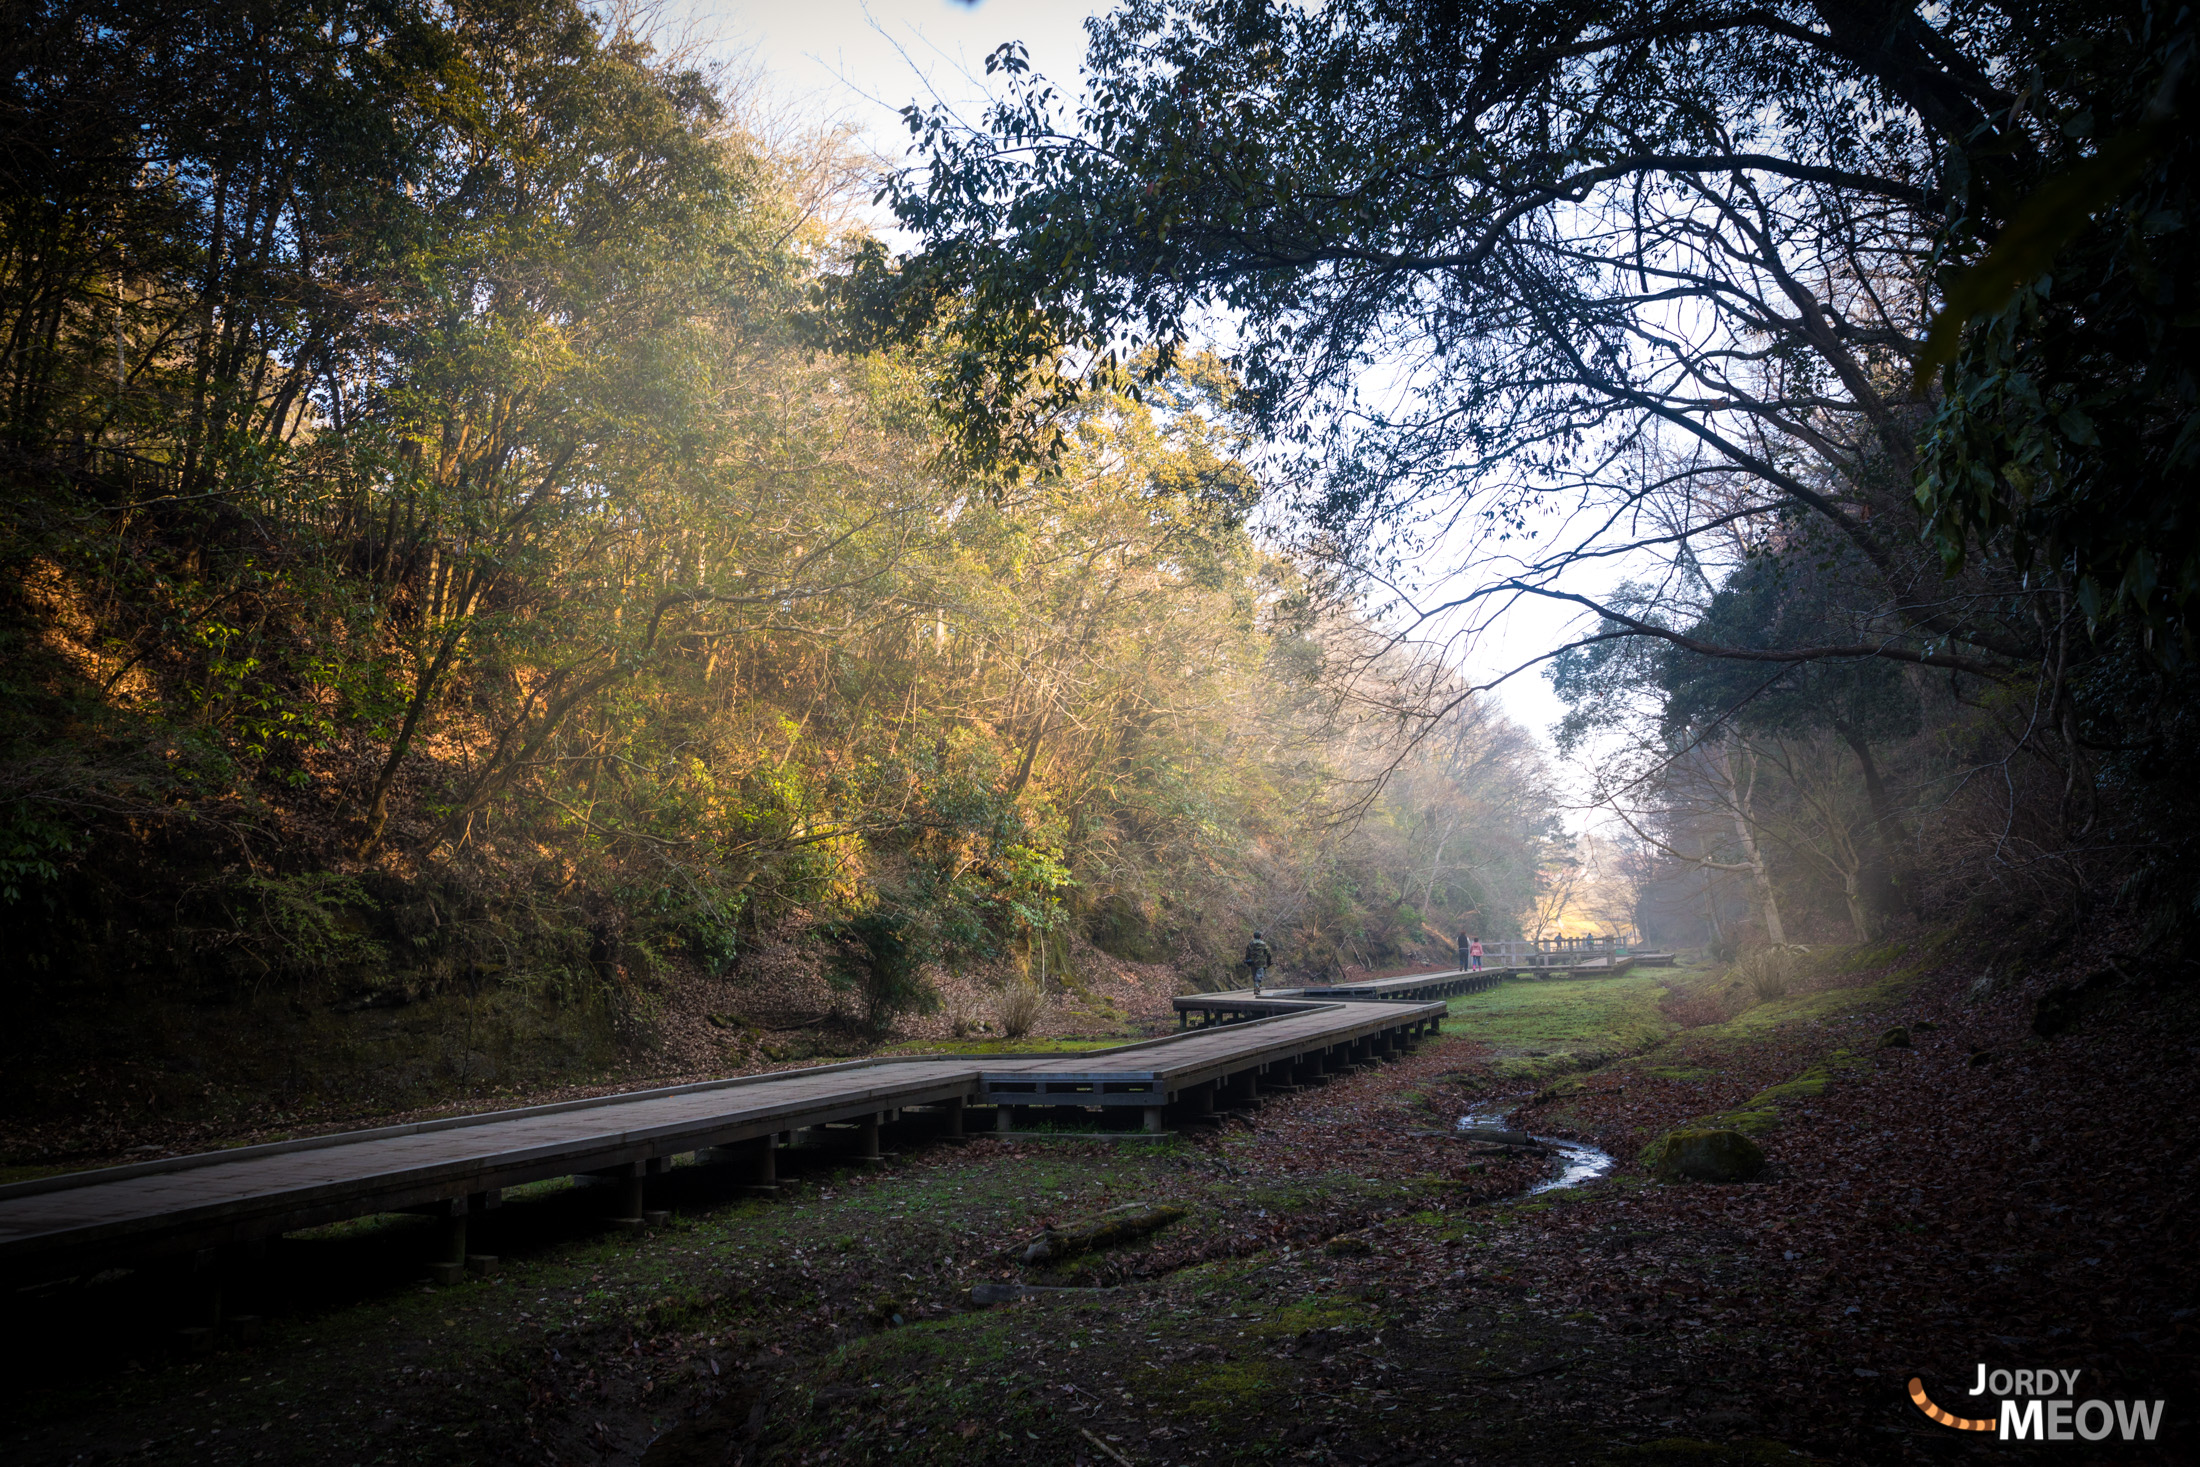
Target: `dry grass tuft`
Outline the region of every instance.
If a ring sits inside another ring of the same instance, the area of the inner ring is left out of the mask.
[[[995,1014],[1002,1033],[1009,1038],[1021,1038],[1029,1033],[1044,1015],[1049,1003],[1048,996],[1041,987],[1025,979],[1013,978],[1002,987],[996,999]]]
[[[1757,948],[1742,954],[1733,965],[1730,973],[1745,983],[1760,1001],[1771,1001],[1787,996],[1796,984],[1802,949],[1791,945]]]

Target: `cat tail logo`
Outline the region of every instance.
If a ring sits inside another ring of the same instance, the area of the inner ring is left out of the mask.
[[[1913,1402],[1930,1418],[1943,1425],[1966,1431],[1994,1431],[1999,1423],[1993,1419],[1976,1420],[1959,1417],[1938,1407],[1928,1397],[1922,1385],[1921,1378],[1913,1377],[1909,1382],[1909,1395]]]
[[[1999,1398],[1999,1416],[1980,1419],[1960,1417],[1937,1406],[1926,1394],[1921,1378],[1912,1377],[1907,1388],[1911,1400],[1926,1416],[1938,1423],[1962,1431],[1995,1432],[2002,1441],[2100,1441],[2119,1433],[2123,1440],[2155,1441],[2166,1401],[2047,1399],[2052,1381],[2066,1388],[2074,1385],[2079,1371],[1993,1371],[1990,1377],[1981,1365],[1981,1387],[1969,1393],[1976,1396],[1991,1390]],[[2000,1396],[2013,1373],[2019,1398]],[[2021,1393],[2037,1384],[2041,1393],[2025,1399]]]

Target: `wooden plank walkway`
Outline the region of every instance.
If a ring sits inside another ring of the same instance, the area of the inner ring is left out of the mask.
[[[1249,989],[1181,996],[1172,1001],[1182,1028],[1196,1021],[1209,1025],[1280,1013],[1291,1003],[1303,1001],[1393,1002],[1434,999],[1487,990],[1526,971],[1521,969],[1454,970],[1368,979],[1350,983],[1296,988],[1270,988],[1257,995]]]
[[[915,1057],[849,1063],[312,1138],[50,1177],[0,1187],[0,1274],[16,1281],[63,1275],[92,1265],[257,1242],[282,1233],[375,1213],[427,1210],[457,1221],[451,1249],[463,1261],[464,1217],[496,1203],[501,1190],[550,1177],[583,1174],[622,1180],[622,1216],[639,1221],[647,1177],[690,1152],[747,1166],[747,1180],[769,1185],[774,1149],[805,1128],[855,1121],[859,1160],[876,1158],[878,1126],[912,1107],[938,1107],[951,1134],[959,1134],[966,1105],[993,1104],[1001,1130],[1026,1106],[1137,1107],[1148,1130],[1162,1130],[1172,1109],[1181,1119],[1384,1054],[1438,1027],[1446,1006],[1419,993],[1385,993],[1374,1003],[1364,995],[1274,995],[1250,1020],[1077,1055]]]

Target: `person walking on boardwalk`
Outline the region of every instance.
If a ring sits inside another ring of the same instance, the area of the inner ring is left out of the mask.
[[[1455,943],[1457,955],[1457,965],[1460,970],[1465,970],[1469,968],[1470,946],[1470,939],[1467,933],[1462,929],[1456,935]]]
[[[1244,962],[1252,971],[1254,995],[1258,996],[1261,992],[1267,971],[1274,964],[1274,957],[1261,932],[1256,929],[1245,951]]]
[[[1474,938],[1469,945],[1469,965],[1472,970],[1480,970],[1484,964],[1484,951],[1482,941],[1478,938]]]

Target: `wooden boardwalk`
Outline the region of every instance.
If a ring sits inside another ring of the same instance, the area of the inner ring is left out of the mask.
[[[686,1154],[734,1167],[752,1187],[773,1186],[776,1151],[810,1128],[852,1124],[850,1157],[876,1161],[879,1127],[911,1109],[934,1111],[947,1134],[960,1136],[969,1108],[990,1105],[998,1129],[1014,1130],[1018,1112],[1031,1106],[1135,1107],[1148,1131],[1163,1131],[1172,1117],[1188,1122],[1273,1087],[1309,1082],[1334,1069],[1381,1057],[1440,1026],[1446,980],[1484,985],[1492,975],[1452,973],[1263,996],[1238,1022],[1205,1026],[1160,1039],[1071,1055],[917,1057],[855,1062],[304,1139],[0,1185],[0,1274],[17,1284],[120,1262],[255,1243],[291,1231],[379,1212],[426,1211],[447,1219],[443,1269],[464,1267],[466,1217],[497,1204],[503,1189],[557,1176],[580,1175],[615,1181],[613,1217],[637,1226],[645,1213],[647,1179]]]
[[[1485,990],[1521,973],[1515,969],[1470,971],[1458,970],[1367,979],[1349,983],[1296,988],[1269,988],[1258,994],[1249,989],[1179,996],[1172,1001],[1181,1027],[1230,1023],[1295,1011],[1308,1002],[1402,1002],[1440,999]]]

